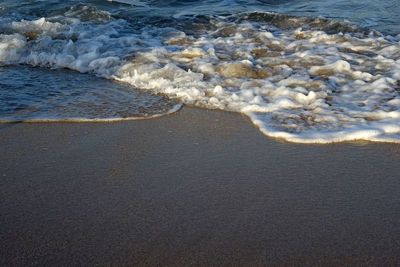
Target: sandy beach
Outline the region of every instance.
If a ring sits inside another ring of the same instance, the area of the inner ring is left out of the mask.
[[[269,266],[274,265],[400,265],[400,144],[356,142],[325,145],[303,145],[274,140],[262,135],[246,118],[238,114],[185,107],[175,114],[156,119],[110,123],[25,123],[0,125],[0,266],[115,265],[148,266],[229,265]]]

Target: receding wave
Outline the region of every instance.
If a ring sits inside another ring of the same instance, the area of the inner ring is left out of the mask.
[[[387,36],[344,22],[322,18],[296,17],[272,13],[253,12],[222,16],[199,16],[188,14],[176,17],[176,25],[149,24],[139,30],[124,19],[112,19],[102,23],[67,21],[57,16],[28,21],[16,21],[9,23],[0,38],[0,61],[10,64],[28,64],[33,66],[66,68],[131,84],[135,88],[161,95],[185,104],[213,109],[219,109],[243,113],[266,135],[295,142],[310,143],[326,143],[360,139],[378,141],[400,142],[400,36]]]
[[[131,86],[102,79],[90,75],[80,74],[66,70],[52,70],[22,66],[9,66],[0,68],[0,122],[35,122],[68,121],[82,122],[91,121],[110,121],[133,120],[158,117],[178,111],[182,105],[172,100],[164,96],[155,95],[145,91],[134,90]]]

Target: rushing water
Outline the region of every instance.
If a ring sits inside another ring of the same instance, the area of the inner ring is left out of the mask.
[[[270,1],[266,0],[180,1],[93,0],[89,1],[32,0],[20,1],[0,0],[0,121],[38,121],[71,120],[80,121],[149,118],[177,111],[182,104],[212,109],[221,109],[245,114],[264,134],[294,142],[313,143],[325,143],[359,139],[375,141],[400,142],[400,19],[396,12],[400,7],[399,1],[344,1],[300,0]]]

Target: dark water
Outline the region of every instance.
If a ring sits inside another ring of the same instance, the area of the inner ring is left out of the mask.
[[[75,0],[65,1],[53,0],[43,1],[39,0],[25,1],[20,1],[2,0],[0,2],[2,15],[22,19],[33,19],[41,17],[48,17],[58,13],[61,14],[72,6],[81,4],[90,6],[109,13],[112,17],[132,20],[145,18],[150,20],[160,18],[173,21],[171,17],[186,14],[197,15],[201,14],[207,16],[212,15],[235,14],[242,12],[262,11],[263,12],[274,12],[299,16],[322,17],[351,21],[352,23],[371,28],[385,33],[400,34],[400,19],[397,12],[400,7],[400,3],[395,0],[378,0],[374,1],[370,0],[361,1],[355,0],[339,0],[335,1],[329,0],[315,0],[311,1],[303,0],[231,0],[215,1],[211,0],[195,1],[168,0],[164,1],[134,0],[123,0],[119,1],[101,0],[83,1]],[[93,19],[88,16],[89,21]]]
[[[400,17],[396,14],[400,6],[399,1],[255,1],[226,0],[222,1],[142,1],[129,0],[109,1],[105,0],[79,1],[14,1],[2,0],[0,4],[0,73],[0,121],[49,120],[107,120],[152,117],[176,111],[181,104],[239,112],[248,116],[264,134],[296,142],[323,143],[359,139],[378,141],[400,142]]]
[[[92,75],[78,73],[66,70],[50,70],[43,68],[31,68],[23,66],[7,66],[0,69],[0,85],[3,99],[8,104],[0,106],[0,112],[4,121],[15,121],[19,119],[24,121],[39,120],[49,121],[70,120],[82,120],[82,114],[89,120],[105,120],[109,121],[133,118],[152,117],[178,110],[180,105],[164,96],[156,95],[146,91],[134,90],[127,84],[113,82],[109,80],[96,77]]]

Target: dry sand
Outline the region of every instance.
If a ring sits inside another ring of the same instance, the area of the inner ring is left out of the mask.
[[[261,265],[285,264],[292,265],[337,265],[341,264],[362,265],[400,265],[400,145],[380,143],[351,143],[324,145],[304,145],[287,143],[265,137],[242,116],[227,112],[203,110],[186,107],[176,114],[157,119],[114,123],[70,123],[0,124],[0,265],[119,265]]]

